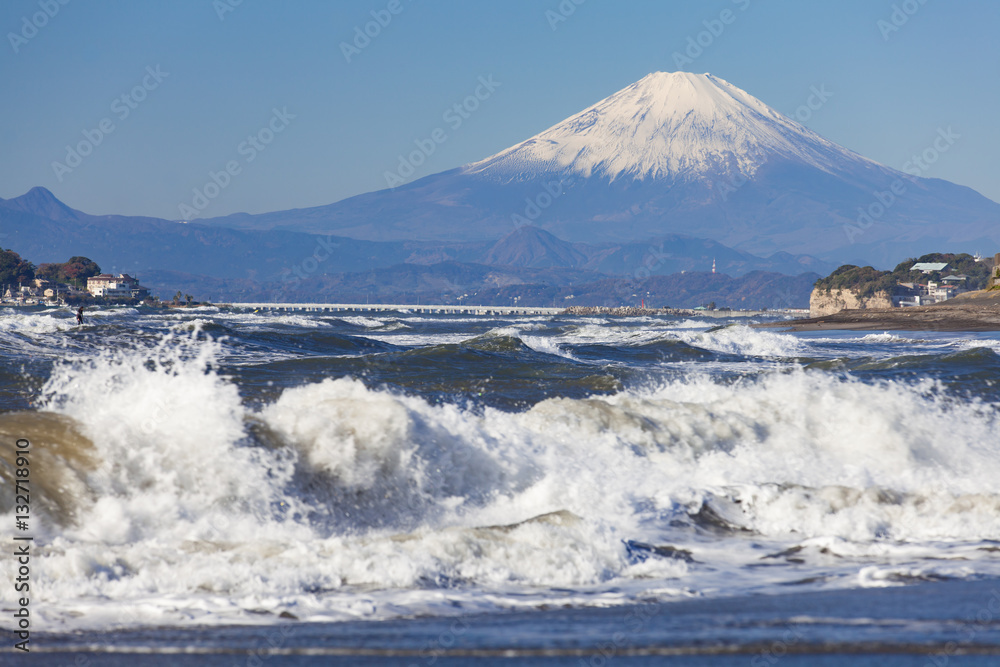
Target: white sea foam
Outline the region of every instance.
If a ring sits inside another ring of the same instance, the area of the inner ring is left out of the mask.
[[[897,335],[886,332],[879,334],[867,334],[856,340],[863,343],[893,343],[900,342],[904,343],[911,342],[915,342]]]
[[[705,329],[713,327],[717,325],[717,321],[698,320],[686,319],[688,320],[677,321],[661,320],[664,324],[666,328],[673,329]]]
[[[961,350],[966,350],[979,348],[983,348],[991,350],[1000,356],[1000,339],[996,338],[984,338],[966,339],[956,341],[950,345]]]
[[[558,343],[578,344],[593,344],[614,346],[621,345],[639,345],[672,336],[669,331],[660,328],[631,326],[603,326],[598,324],[586,323],[573,328],[561,335],[554,337]]]
[[[526,346],[538,352],[575,360],[572,354],[561,347],[559,338],[548,336],[543,336],[526,334],[525,331],[536,330],[542,327],[539,325],[519,325],[494,328],[482,335],[487,336],[506,336],[516,338]]]
[[[681,331],[676,334],[683,341],[691,345],[712,351],[758,357],[792,357],[802,355],[806,347],[802,340],[792,336],[761,329],[755,329],[742,324],[736,324],[712,331],[700,332],[691,332]]]
[[[552,338],[558,344],[596,344],[612,346],[635,346],[665,340],[680,340],[693,346],[712,351],[758,357],[787,357],[801,355],[806,348],[806,343],[795,337],[765,330],[750,328],[742,323],[707,331],[718,324],[687,320],[680,323],[651,318],[652,322],[645,326],[638,326],[632,323],[625,325],[602,325],[589,323],[583,324]]]
[[[845,585],[881,585],[948,569],[949,577],[997,572],[987,552],[965,549],[961,566],[926,560],[950,557],[953,546],[1000,538],[998,406],[954,399],[931,381],[867,383],[816,372],[791,371],[724,383],[696,373],[655,386],[587,399],[549,398],[522,412],[465,408],[369,388],[355,379],[328,380],[288,389],[257,413],[245,408],[234,385],[212,371],[221,344],[174,334],[153,349],[110,351],[94,360],[62,362],[45,386],[40,407],[72,418],[94,443],[94,468],[76,470],[91,492],[76,499],[79,519],[37,534],[39,550],[31,562],[39,589],[31,608],[40,629],[109,624],[256,622],[249,610],[263,608],[313,620],[446,611],[457,597],[482,607],[542,604],[566,598],[553,587],[593,591],[597,601],[690,590],[707,593],[757,589],[820,573]],[[777,552],[794,547],[805,564],[758,574],[762,553],[746,540],[700,538],[695,519],[707,511]],[[776,334],[731,328],[703,335],[747,353],[774,354]],[[622,540],[677,545],[694,551],[698,565],[664,557],[630,557]],[[0,576],[13,577],[11,558],[0,561]],[[344,591],[362,586],[378,604]],[[14,524],[10,515],[0,517],[3,539]]]
[[[299,314],[294,312],[274,311],[251,312],[245,311],[223,311],[212,315],[212,320],[229,324],[236,324],[257,329],[263,327],[275,325],[309,328],[332,326],[321,314],[313,315]],[[172,313],[163,317],[185,320],[190,316],[189,312],[197,310],[185,311]]]
[[[518,336],[525,345],[536,351],[557,356],[561,356],[568,359],[577,360],[572,354],[561,346],[557,340],[549,336],[536,336],[520,333]]]
[[[71,356],[76,353],[78,345],[71,336],[64,335],[79,331],[89,333],[94,331],[93,326],[106,321],[107,317],[100,317],[95,320],[90,319],[90,314],[85,315],[85,327],[81,329],[76,322],[74,312],[69,310],[52,310],[29,312],[21,312],[18,308],[0,309],[0,350],[7,349],[12,356],[31,353],[41,357],[64,356]]]
[[[358,316],[340,316],[337,318],[346,323],[367,328],[376,328],[381,327],[386,324],[388,320],[381,319],[357,315]]]
[[[107,308],[101,308],[87,307],[85,310],[85,317],[98,318],[105,318],[109,319],[122,318],[128,319],[136,316],[140,312],[137,308],[127,307],[123,308],[119,307]]]
[[[387,330],[383,332],[368,332],[356,334],[360,337],[396,345],[418,347],[449,344],[458,344],[476,337],[473,333],[436,333],[432,334],[410,333],[398,333]]]
[[[64,311],[47,311],[43,313],[23,313],[14,308],[0,309],[0,333],[14,333],[38,336],[57,332],[73,330],[77,325],[75,319]],[[60,312],[62,316],[55,314]]]

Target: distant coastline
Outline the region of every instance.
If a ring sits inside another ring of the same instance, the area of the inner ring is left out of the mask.
[[[704,316],[720,318],[727,317],[746,317],[776,315],[798,314],[808,312],[804,309],[762,310],[704,309],[664,308],[642,308],[627,306],[613,307],[593,306],[574,306],[566,309],[563,314],[583,316],[605,315],[610,316],[654,316],[659,315],[682,316]]]
[[[966,293],[947,301],[927,306],[900,308],[862,309],[846,309],[830,315],[789,321],[755,324],[759,328],[779,328],[790,331],[842,330],[925,330],[948,331],[1000,331],[1000,290],[993,289]]]

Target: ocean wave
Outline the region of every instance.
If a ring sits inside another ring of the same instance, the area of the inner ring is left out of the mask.
[[[10,333],[37,336],[73,330],[77,326],[73,313],[67,310],[53,310],[38,312],[25,313],[16,308],[1,308],[0,313],[0,334]]]
[[[879,334],[867,334],[856,340],[863,343],[888,343],[905,342],[903,343],[916,342],[909,339],[886,332]]]
[[[254,328],[268,327],[276,325],[288,327],[303,328],[330,327],[327,313],[318,313],[314,315],[298,314],[293,312],[261,310],[263,311],[222,311],[211,315],[212,319]],[[186,309],[165,316],[177,319],[185,319],[190,317]]]
[[[389,320],[357,315],[353,316],[339,316],[337,319],[354,326],[365,328],[378,328],[382,327],[389,322]]]
[[[808,347],[801,339],[767,330],[755,329],[743,324],[732,324],[704,332],[691,332],[681,331],[674,334],[686,343],[712,351],[754,357],[795,357],[806,354]]]
[[[955,396],[937,381],[869,380],[795,369],[724,381],[696,371],[605,395],[547,398],[520,412],[434,401],[381,388],[348,377],[320,379],[284,389],[258,408],[245,403],[235,382],[218,371],[225,344],[194,333],[168,335],[152,345],[107,350],[91,359],[66,359],[55,366],[34,411],[1,416],[0,432],[31,434],[40,457],[37,470],[38,552],[31,563],[40,585],[34,608],[41,629],[100,624],[101,613],[75,616],[80,608],[130,609],[143,602],[129,623],[243,622],[248,609],[286,610],[303,619],[356,615],[357,598],[337,593],[365,586],[386,602],[374,616],[424,612],[469,585],[488,591],[498,606],[551,601],[550,589],[567,586],[627,590],[630,600],[654,590],[711,589],[723,572],[730,590],[760,586],[755,574],[764,554],[734,536],[753,535],[760,543],[802,563],[783,577],[803,578],[803,569],[857,586],[859,562],[897,573],[865,575],[868,581],[900,581],[940,567],[926,559],[949,557],[947,545],[1000,539],[998,404]],[[510,332],[497,330],[453,349],[435,348],[395,354],[538,354]],[[771,334],[734,327],[703,335],[743,350],[776,350]],[[987,552],[964,551],[969,576],[991,571]],[[0,506],[0,534],[13,527],[12,507]],[[9,559],[0,562],[0,573],[13,576]],[[4,488],[13,482],[6,467],[0,473]]]

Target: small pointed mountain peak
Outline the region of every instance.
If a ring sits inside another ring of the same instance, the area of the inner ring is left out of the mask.
[[[3,206],[7,208],[17,210],[53,220],[64,221],[79,220],[81,213],[67,206],[45,187],[35,186],[23,195],[3,201]]]

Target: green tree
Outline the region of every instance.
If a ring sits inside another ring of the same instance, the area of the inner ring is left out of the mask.
[[[4,250],[0,249],[0,285],[10,285],[15,286],[19,284],[26,284],[32,281],[35,276],[35,266],[31,263],[21,258],[17,253],[12,250]]]

